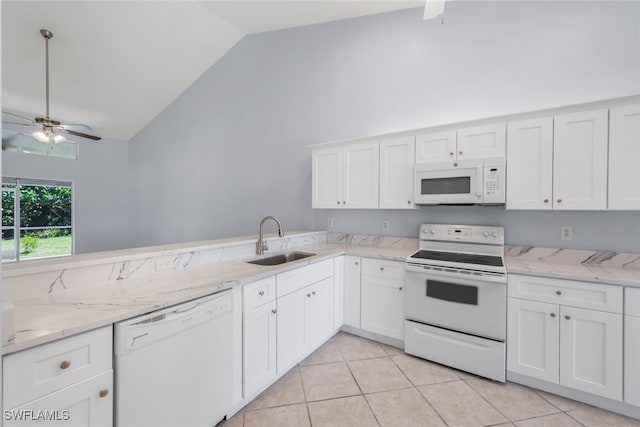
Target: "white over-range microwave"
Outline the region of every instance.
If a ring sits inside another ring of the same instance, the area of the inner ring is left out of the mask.
[[[414,185],[415,191],[414,203],[419,204],[505,204],[505,158],[492,158],[419,164],[415,164],[415,181]]]

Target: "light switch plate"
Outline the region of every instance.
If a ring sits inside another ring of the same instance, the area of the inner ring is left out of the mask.
[[[386,220],[382,222],[382,227],[383,231],[385,231],[389,230],[390,224],[391,223],[387,220]]]

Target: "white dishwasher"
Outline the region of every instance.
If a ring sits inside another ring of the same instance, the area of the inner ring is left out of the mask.
[[[120,427],[164,426],[171,427],[213,427],[224,418],[232,400],[232,323],[233,303],[231,289],[216,294],[117,323],[114,333],[115,373],[115,426]]]

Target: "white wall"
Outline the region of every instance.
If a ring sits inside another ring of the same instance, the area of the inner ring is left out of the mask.
[[[423,22],[421,8],[380,15],[247,36],[130,142],[131,202],[131,232],[134,246],[256,233],[259,219],[266,214],[280,215],[286,229],[325,228],[328,215],[336,218],[336,230],[379,233],[380,211],[311,211],[310,206],[310,144],[579,103],[640,93],[640,2],[468,2],[448,2],[443,26],[438,20]],[[392,212],[388,214],[399,235],[416,235],[418,224],[432,220],[506,225],[508,243],[640,251],[638,217],[635,213],[583,213],[509,212],[462,207],[445,209],[427,208],[412,212]],[[574,226],[574,241],[560,241],[558,225]]]
[[[75,248],[76,253],[83,253],[131,247],[128,237],[129,227],[129,184],[127,158],[128,152],[127,142],[105,138],[97,143],[81,143],[78,147],[78,160],[72,160],[4,151],[2,157],[2,170],[3,176],[38,179],[73,181],[73,217]]]

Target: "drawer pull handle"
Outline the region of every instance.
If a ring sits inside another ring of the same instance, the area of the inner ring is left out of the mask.
[[[557,317],[556,316],[556,314],[554,313],[550,313],[550,316],[553,318]]]
[[[566,315],[564,316],[566,320],[571,320],[571,316],[570,315]]]
[[[64,369],[62,370],[69,368],[71,366],[71,362],[69,360],[65,360],[60,363],[60,369]]]
[[[259,296],[264,296],[265,292],[262,290],[258,292]]]
[[[316,295],[316,291],[312,291],[312,293],[311,291],[312,295]]]
[[[105,397],[109,394],[109,390],[107,389],[102,389],[101,391],[100,389],[99,396],[100,398],[104,398]]]
[[[557,290],[556,293],[558,295],[562,295],[562,292],[559,290]]]

